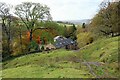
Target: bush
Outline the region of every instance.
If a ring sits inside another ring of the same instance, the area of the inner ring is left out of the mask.
[[[77,36],[78,47],[80,48],[83,47],[88,44],[92,43],[94,39],[93,40],[93,36],[91,32],[81,32],[83,33],[79,33]]]
[[[26,54],[25,53],[27,50],[27,45],[23,44],[21,46],[19,38],[16,39],[13,39],[12,45],[12,49],[13,51],[11,55],[13,56],[17,56],[22,54]]]
[[[29,49],[30,47],[32,51],[39,50],[39,47],[37,43],[35,43],[37,42],[33,40],[29,43],[28,48]]]

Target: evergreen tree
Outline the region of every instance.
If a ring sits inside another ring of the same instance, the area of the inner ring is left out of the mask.
[[[86,27],[84,22],[82,25],[82,28],[85,28]]]

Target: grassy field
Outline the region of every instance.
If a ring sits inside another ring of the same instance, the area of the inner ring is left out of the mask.
[[[73,26],[73,24],[69,24],[62,23],[58,23],[59,25],[64,26],[66,25],[68,27]],[[74,24],[77,28],[78,25]],[[80,26],[81,25],[79,25],[79,26]]]
[[[117,77],[119,76],[118,69],[118,37],[113,37],[115,38],[106,38],[100,39],[91,44],[88,45],[79,50],[73,51],[68,51],[64,49],[55,50],[48,53],[46,52],[39,53],[26,55],[27,56],[23,56],[13,59],[3,62],[3,66],[2,75],[3,78],[85,78],[104,77]]]

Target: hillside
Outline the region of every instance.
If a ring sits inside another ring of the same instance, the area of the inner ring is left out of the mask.
[[[106,38],[100,39],[89,45],[88,45],[81,49],[76,51],[67,51],[63,49],[61,49],[49,52],[50,53],[45,52],[33,54],[28,54],[30,55],[23,56],[3,62],[3,73],[2,77],[5,78],[44,78],[82,78],[101,77],[118,77],[119,73],[118,72],[118,37],[115,37],[111,38]]]
[[[72,24],[78,25],[82,25],[84,23],[89,24],[91,20],[92,19],[84,19],[80,20],[71,20],[61,21],[63,22],[74,23]]]

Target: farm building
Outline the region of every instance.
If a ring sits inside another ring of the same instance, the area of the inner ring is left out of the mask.
[[[50,44],[52,43],[48,44],[44,46],[45,50],[53,50],[57,48],[52,44]]]
[[[54,45],[57,49],[60,48],[70,49],[74,50],[78,49],[77,44],[76,42],[69,38],[67,38],[60,36],[58,36],[54,38],[55,44]]]

